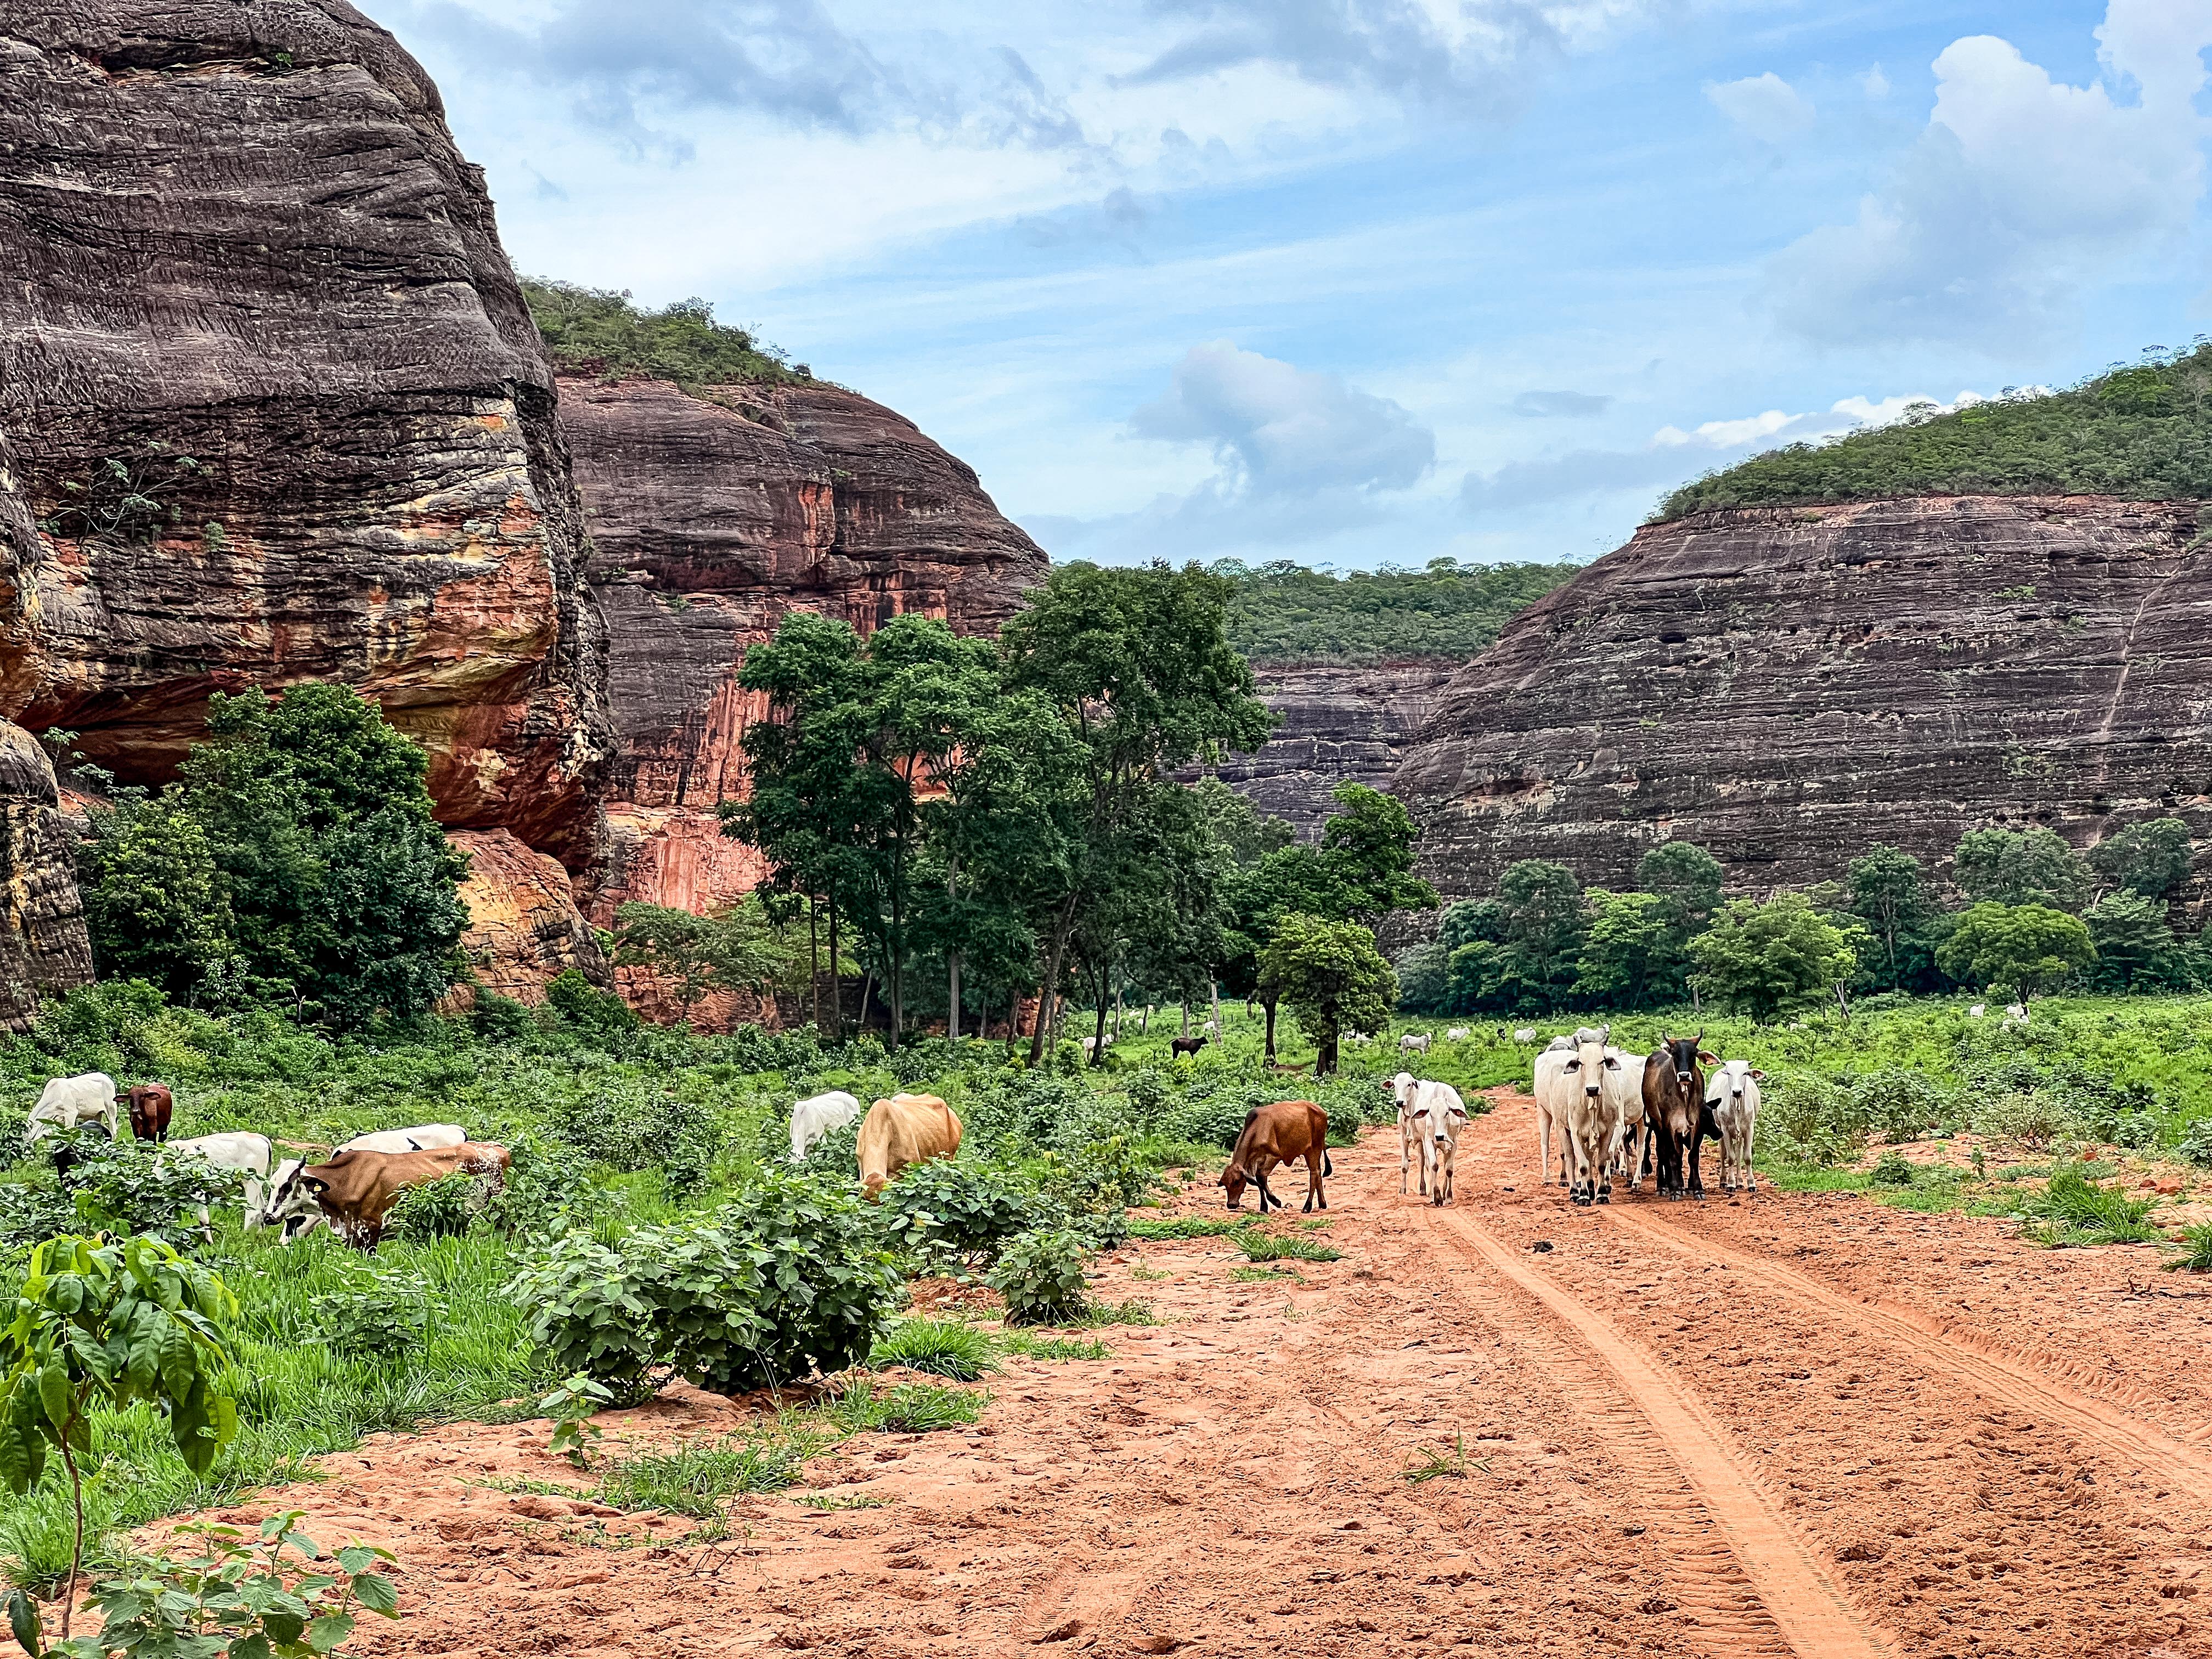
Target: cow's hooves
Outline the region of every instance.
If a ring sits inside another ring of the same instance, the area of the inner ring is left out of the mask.
[[[1609,1204],[1610,1194],[1601,1192],[1598,1195],[1595,1201],[1600,1205]]]

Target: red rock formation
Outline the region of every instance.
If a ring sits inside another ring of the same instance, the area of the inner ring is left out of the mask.
[[[746,647],[769,637],[786,612],[803,608],[845,617],[863,630],[910,611],[943,617],[964,633],[993,630],[1046,572],[1045,555],[994,507],[972,471],[896,414],[851,392],[818,383],[713,387],[692,396],[664,381],[609,383],[564,374],[561,407],[595,549],[591,570],[610,633],[609,695],[620,740],[606,803],[612,856],[592,908],[603,921],[624,899],[708,910],[752,890],[763,871],[756,854],[719,836],[718,802],[744,795],[741,734],[764,710],[735,683]]]
[[[393,40],[340,0],[53,0],[11,12],[0,64],[0,711],[33,728],[70,726],[88,756],[131,782],[163,780],[198,735],[210,692],[331,678],[358,685],[429,748],[439,815],[452,827],[503,830],[581,868],[597,848],[594,776],[611,744],[605,714],[603,647],[581,581],[582,530],[543,349],[500,245],[479,173],[456,151],[431,81]]]
[[[2045,823],[2083,843],[2129,820],[2172,813],[2212,830],[2212,550],[2199,527],[2199,507],[2084,498],[1965,497],[1711,513],[1648,528],[1510,623],[1496,645],[1459,675],[1393,785],[1423,824],[1422,872],[1450,897],[1489,891],[1505,863],[1533,855],[1563,860],[1589,882],[1623,883],[1644,848],[1671,836],[1700,843],[1723,860],[1736,886],[1759,889],[1840,877],[1847,862],[1878,841],[1941,860],[1966,829]]]
[[[1225,757],[1215,774],[1266,811],[1288,820],[1305,840],[1318,837],[1323,820],[1337,808],[1331,792],[1346,780],[1386,789],[1447,684],[1464,665],[1459,659],[1413,658],[1371,663],[1255,662],[1258,695],[1282,720],[1275,732],[1260,751]]]
[[[611,967],[596,933],[580,912],[568,872],[556,858],[529,848],[507,830],[458,831],[450,838],[471,856],[470,872],[459,891],[471,919],[461,945],[478,986],[532,1006],[543,1002],[545,986],[561,972],[574,967],[602,988],[612,985]]]
[[[0,721],[0,1027],[18,1032],[27,1028],[46,999],[91,982],[93,965],[82,904],[75,878],[75,851],[79,836],[60,810],[55,772],[46,753],[26,731]]]

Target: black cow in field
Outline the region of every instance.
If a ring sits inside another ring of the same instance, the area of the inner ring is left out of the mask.
[[[1192,1037],[1177,1037],[1170,1040],[1171,1053],[1175,1055],[1194,1055],[1210,1041],[1206,1036]]]
[[[1656,1155],[1657,1187],[1662,1196],[1670,1200],[1705,1197],[1699,1167],[1703,1139],[1719,1137],[1705,1103],[1705,1064],[1719,1064],[1717,1058],[1702,1050],[1703,1030],[1692,1038],[1662,1037],[1661,1046],[1647,1060],[1643,1079],[1644,1109]]]

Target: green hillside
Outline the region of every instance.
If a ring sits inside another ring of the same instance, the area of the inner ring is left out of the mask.
[[[1877,498],[1952,494],[2092,494],[2142,500],[2212,499],[2212,345],[2199,345],[2186,353],[2153,355],[2051,395],[1994,401],[1816,444],[1790,445],[1694,481],[1665,498],[1652,519],[1660,523],[1711,508],[1840,502]]]
[[[1253,567],[1234,560],[1217,562],[1211,568],[1237,584],[1229,617],[1229,638],[1237,649],[1256,661],[1325,659],[1353,662],[1411,657],[1473,657],[1492,643],[1512,616],[1571,579],[1582,567],[1566,564],[1465,565],[1441,557],[1418,572],[1390,568],[1338,575],[1280,561]]]
[[[789,366],[776,348],[762,344],[748,330],[715,322],[710,303],[698,298],[678,301],[659,310],[641,310],[626,293],[591,289],[567,283],[525,278],[521,288],[556,367],[615,380],[640,376],[672,380],[688,390],[702,386],[799,380],[811,378]]]

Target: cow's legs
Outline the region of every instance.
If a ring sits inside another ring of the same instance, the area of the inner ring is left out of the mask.
[[[1693,1127],[1688,1138],[1687,1162],[1688,1195],[1694,1199],[1701,1200],[1705,1196],[1701,1176],[1701,1156],[1705,1138],[1700,1130]]]

